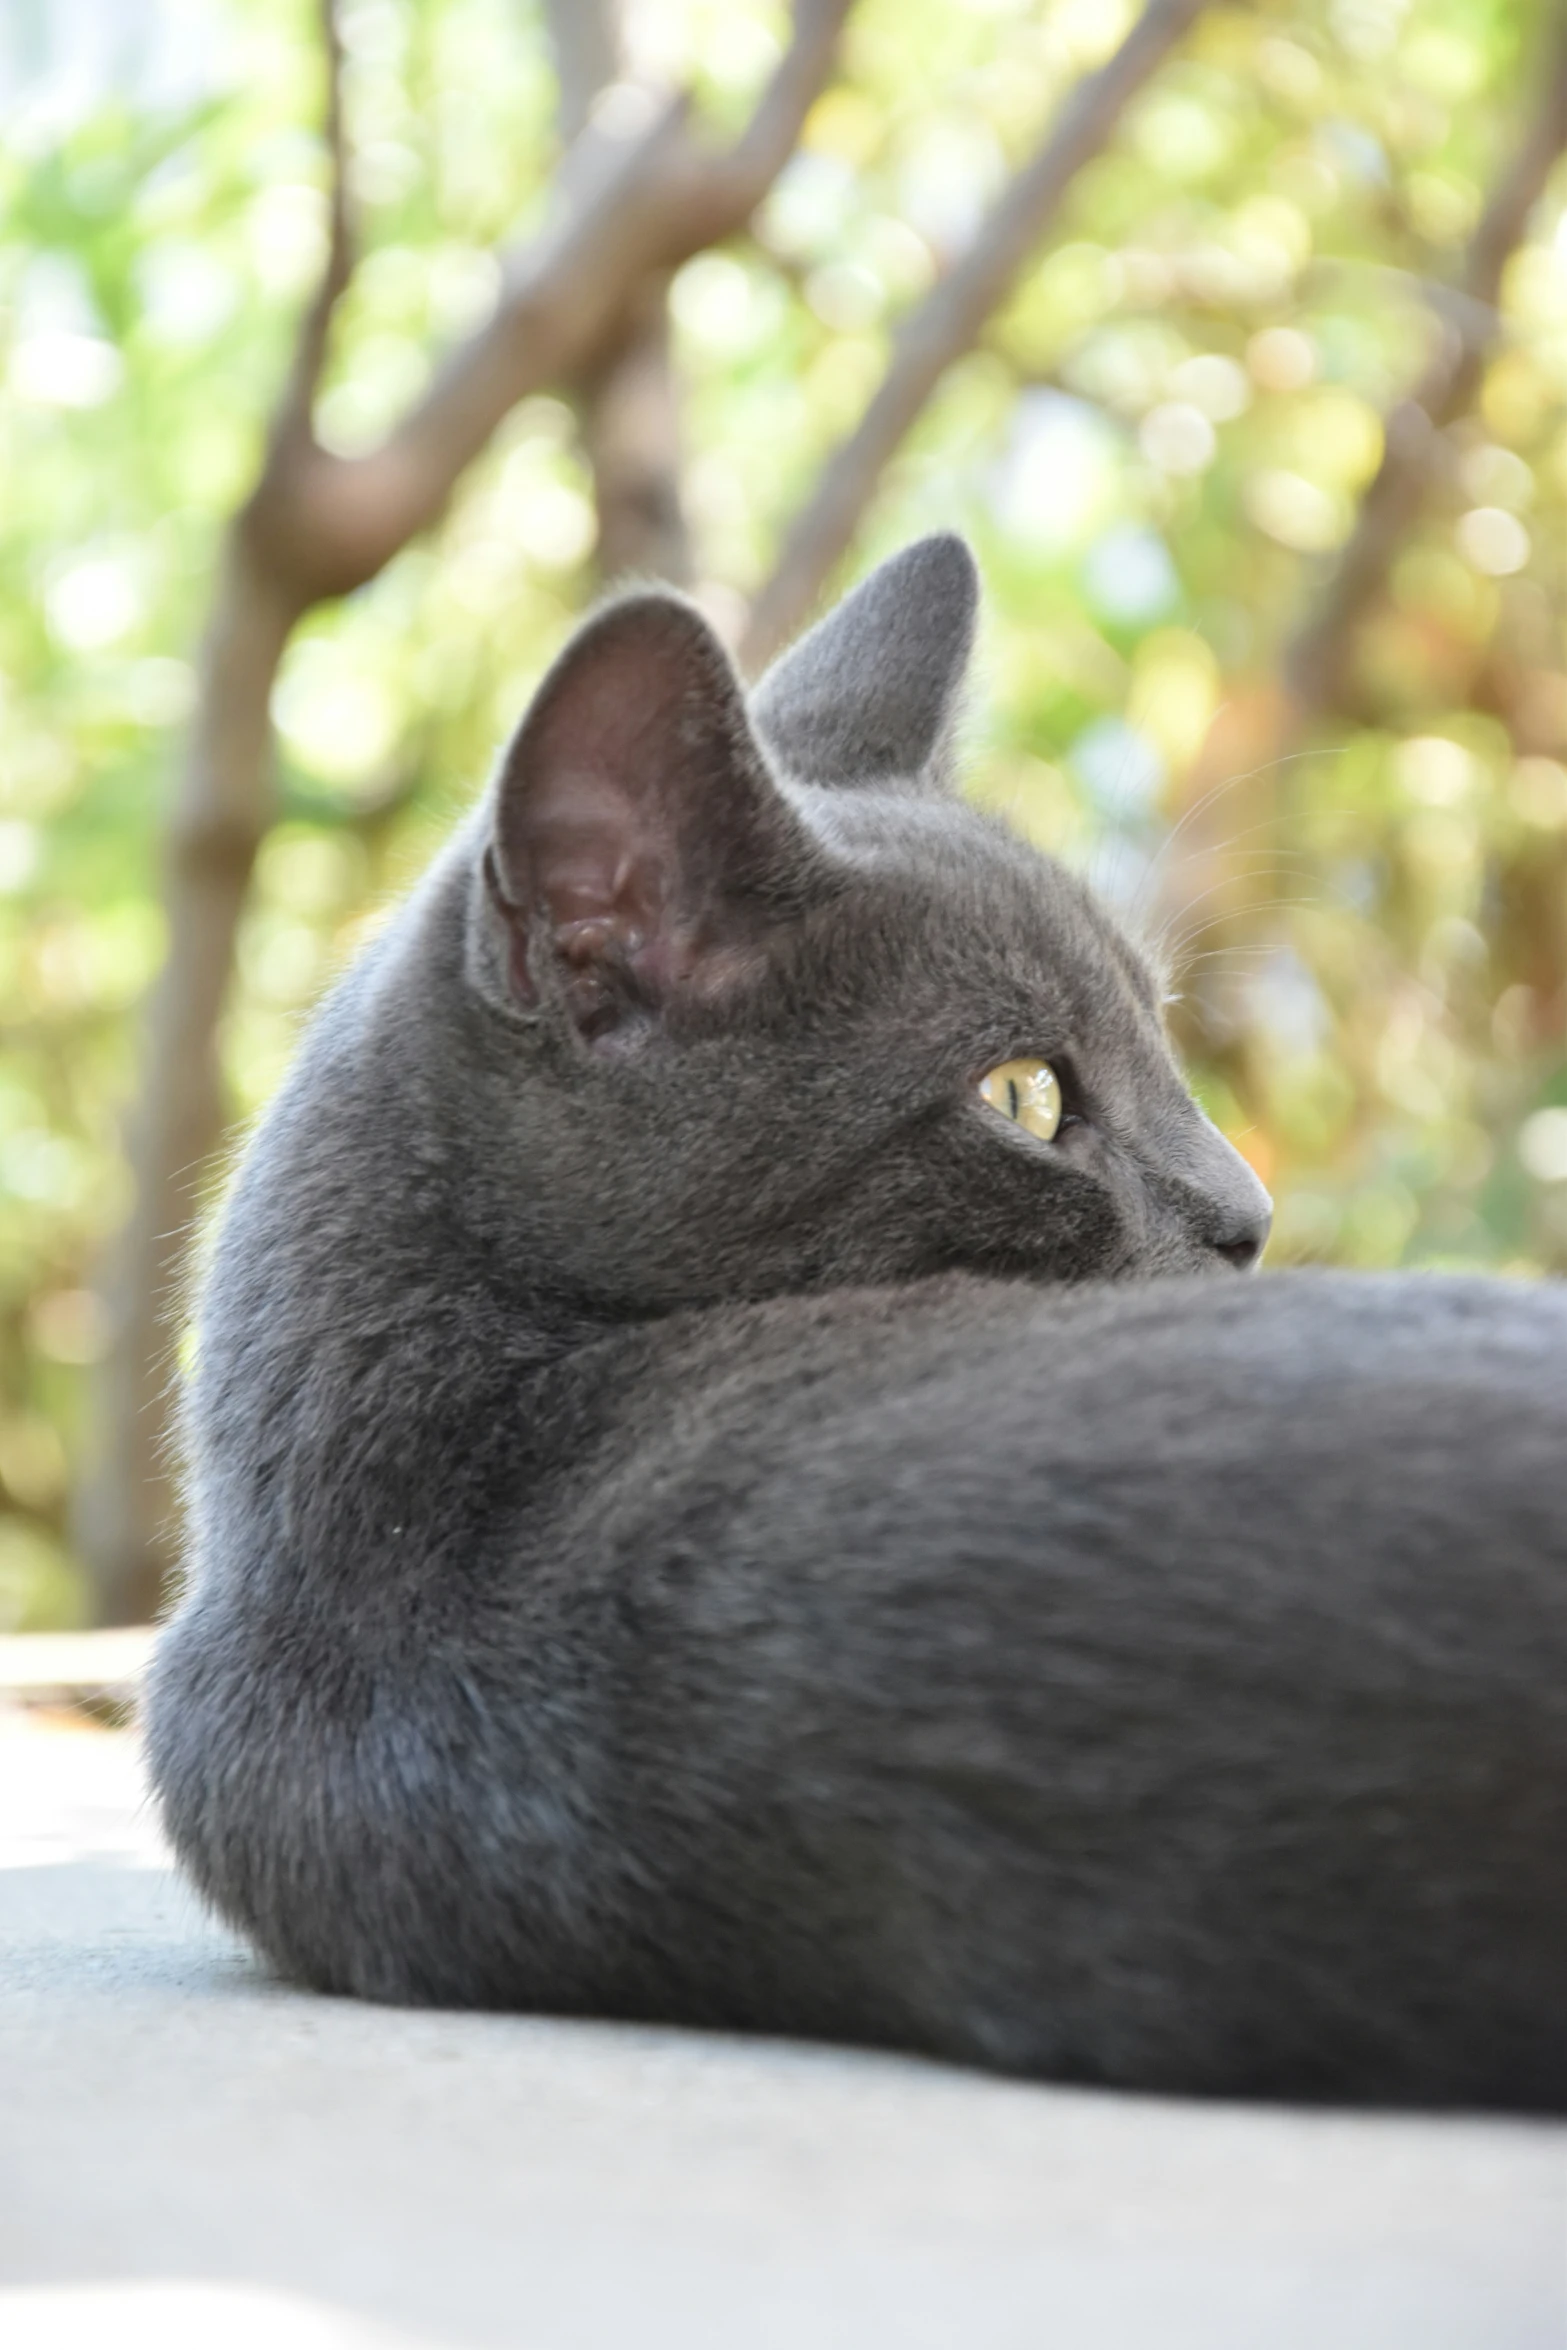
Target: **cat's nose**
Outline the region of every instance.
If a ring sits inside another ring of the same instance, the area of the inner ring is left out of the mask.
[[[1236,1147],[1193,1104],[1187,1161],[1198,1198],[1194,1237],[1200,1235],[1200,1244],[1237,1271],[1249,1272],[1259,1263],[1271,1229],[1274,1202],[1261,1180]]]
[[[1216,1252],[1238,1271],[1247,1272],[1253,1270],[1260,1260],[1271,1228],[1272,1210],[1271,1203],[1266,1207],[1244,1218],[1237,1218],[1232,1227],[1213,1243]]]

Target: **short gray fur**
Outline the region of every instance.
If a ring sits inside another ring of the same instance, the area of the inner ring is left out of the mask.
[[[964,542],[944,535],[916,543],[884,564],[773,665],[751,699],[751,718],[766,748],[783,769],[803,780],[850,787],[889,780],[944,784],[978,612],[978,578]]]
[[[482,807],[329,1001],[238,1173],[207,1277],[188,1415],[191,1582],[160,1648],[147,1727],[168,1828],[195,1881],[288,1977],[376,1999],[630,2015],[895,2044],[1013,2071],[1174,2090],[1546,2108],[1567,2105],[1567,1295],[1476,1278],[1233,1277],[1266,1235],[1266,1196],[1181,1084],[1144,960],[1079,881],[930,784],[949,736],[975,597],[967,552],[945,538],[907,551],[763,684],[755,725],[725,655],[689,605],[643,592],[590,618],[544,683]],[[1058,1063],[1073,1119],[1052,1144],[1019,1133],[976,1098],[978,1075],[1024,1052]]]

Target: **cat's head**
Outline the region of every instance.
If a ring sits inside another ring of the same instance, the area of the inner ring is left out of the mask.
[[[937,536],[889,561],[746,695],[720,643],[692,605],[659,590],[625,595],[586,621],[547,676],[509,749],[467,854],[462,982],[484,1095],[488,1198],[525,1201],[529,1258],[562,1292],[629,1313],[854,1282],[896,1282],[951,1268],[1043,1280],[1251,1266],[1267,1236],[1268,1195],[1188,1095],[1164,1035],[1158,987],[1141,953],[1079,880],[952,794],[949,766],[978,593],[973,561],[959,539]]]

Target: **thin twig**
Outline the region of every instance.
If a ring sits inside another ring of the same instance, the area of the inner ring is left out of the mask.
[[[888,370],[858,426],[829,460],[810,499],[791,527],[776,569],[756,599],[741,644],[742,662],[757,669],[807,618],[826,580],[851,543],[856,527],[884,471],[949,366],[975,343],[987,319],[1005,297],[1080,170],[1105,147],[1126,107],[1200,12],[1203,0],[1150,0],[1141,17],[1109,62],[1078,85],[1036,155],[1014,176],[963,257],[903,322]]]
[[[832,73],[842,32],[852,0],[797,0],[792,38],[740,138],[730,150],[706,168],[710,199],[726,206],[735,230],[746,222],[794,153],[806,116]]]
[[[318,0],[326,80],[323,132],[328,161],[328,248],[321,279],[299,326],[290,378],[274,419],[268,469],[283,459],[284,444],[310,442],[312,410],[326,362],[334,314],[354,274],[356,247],[349,190],[349,151],[343,104],[343,52],[336,0]]]

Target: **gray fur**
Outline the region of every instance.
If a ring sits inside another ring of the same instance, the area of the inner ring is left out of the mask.
[[[207,1282],[188,1410],[192,1571],[154,1672],[147,1732],[168,1827],[196,1883],[292,1979],[374,1998],[632,2015],[889,2043],[1016,2071],[1173,2090],[1543,2107],[1567,2105],[1567,1536],[1567,1300],[1558,1289],[1459,1279],[1234,1278],[1267,1229],[1261,1189],[1184,1091],[1141,959],[1077,881],[930,785],[959,688],[972,604],[947,543],[902,557],[768,681],[754,733],[729,666],[689,606],[643,594],[591,620],[543,686],[488,800],[326,1006],[235,1182]],[[1003,1126],[973,1095],[979,1073],[1021,1051],[1059,1061],[1078,1120],[1048,1145]],[[897,766],[856,771],[845,683],[877,664],[920,691],[871,731]]]
[[[764,745],[782,769],[806,781],[850,786],[894,779],[938,785],[946,781],[952,738],[978,610],[978,575],[963,540],[940,533],[911,545],[882,566],[775,663],[752,697],[751,716]]]

